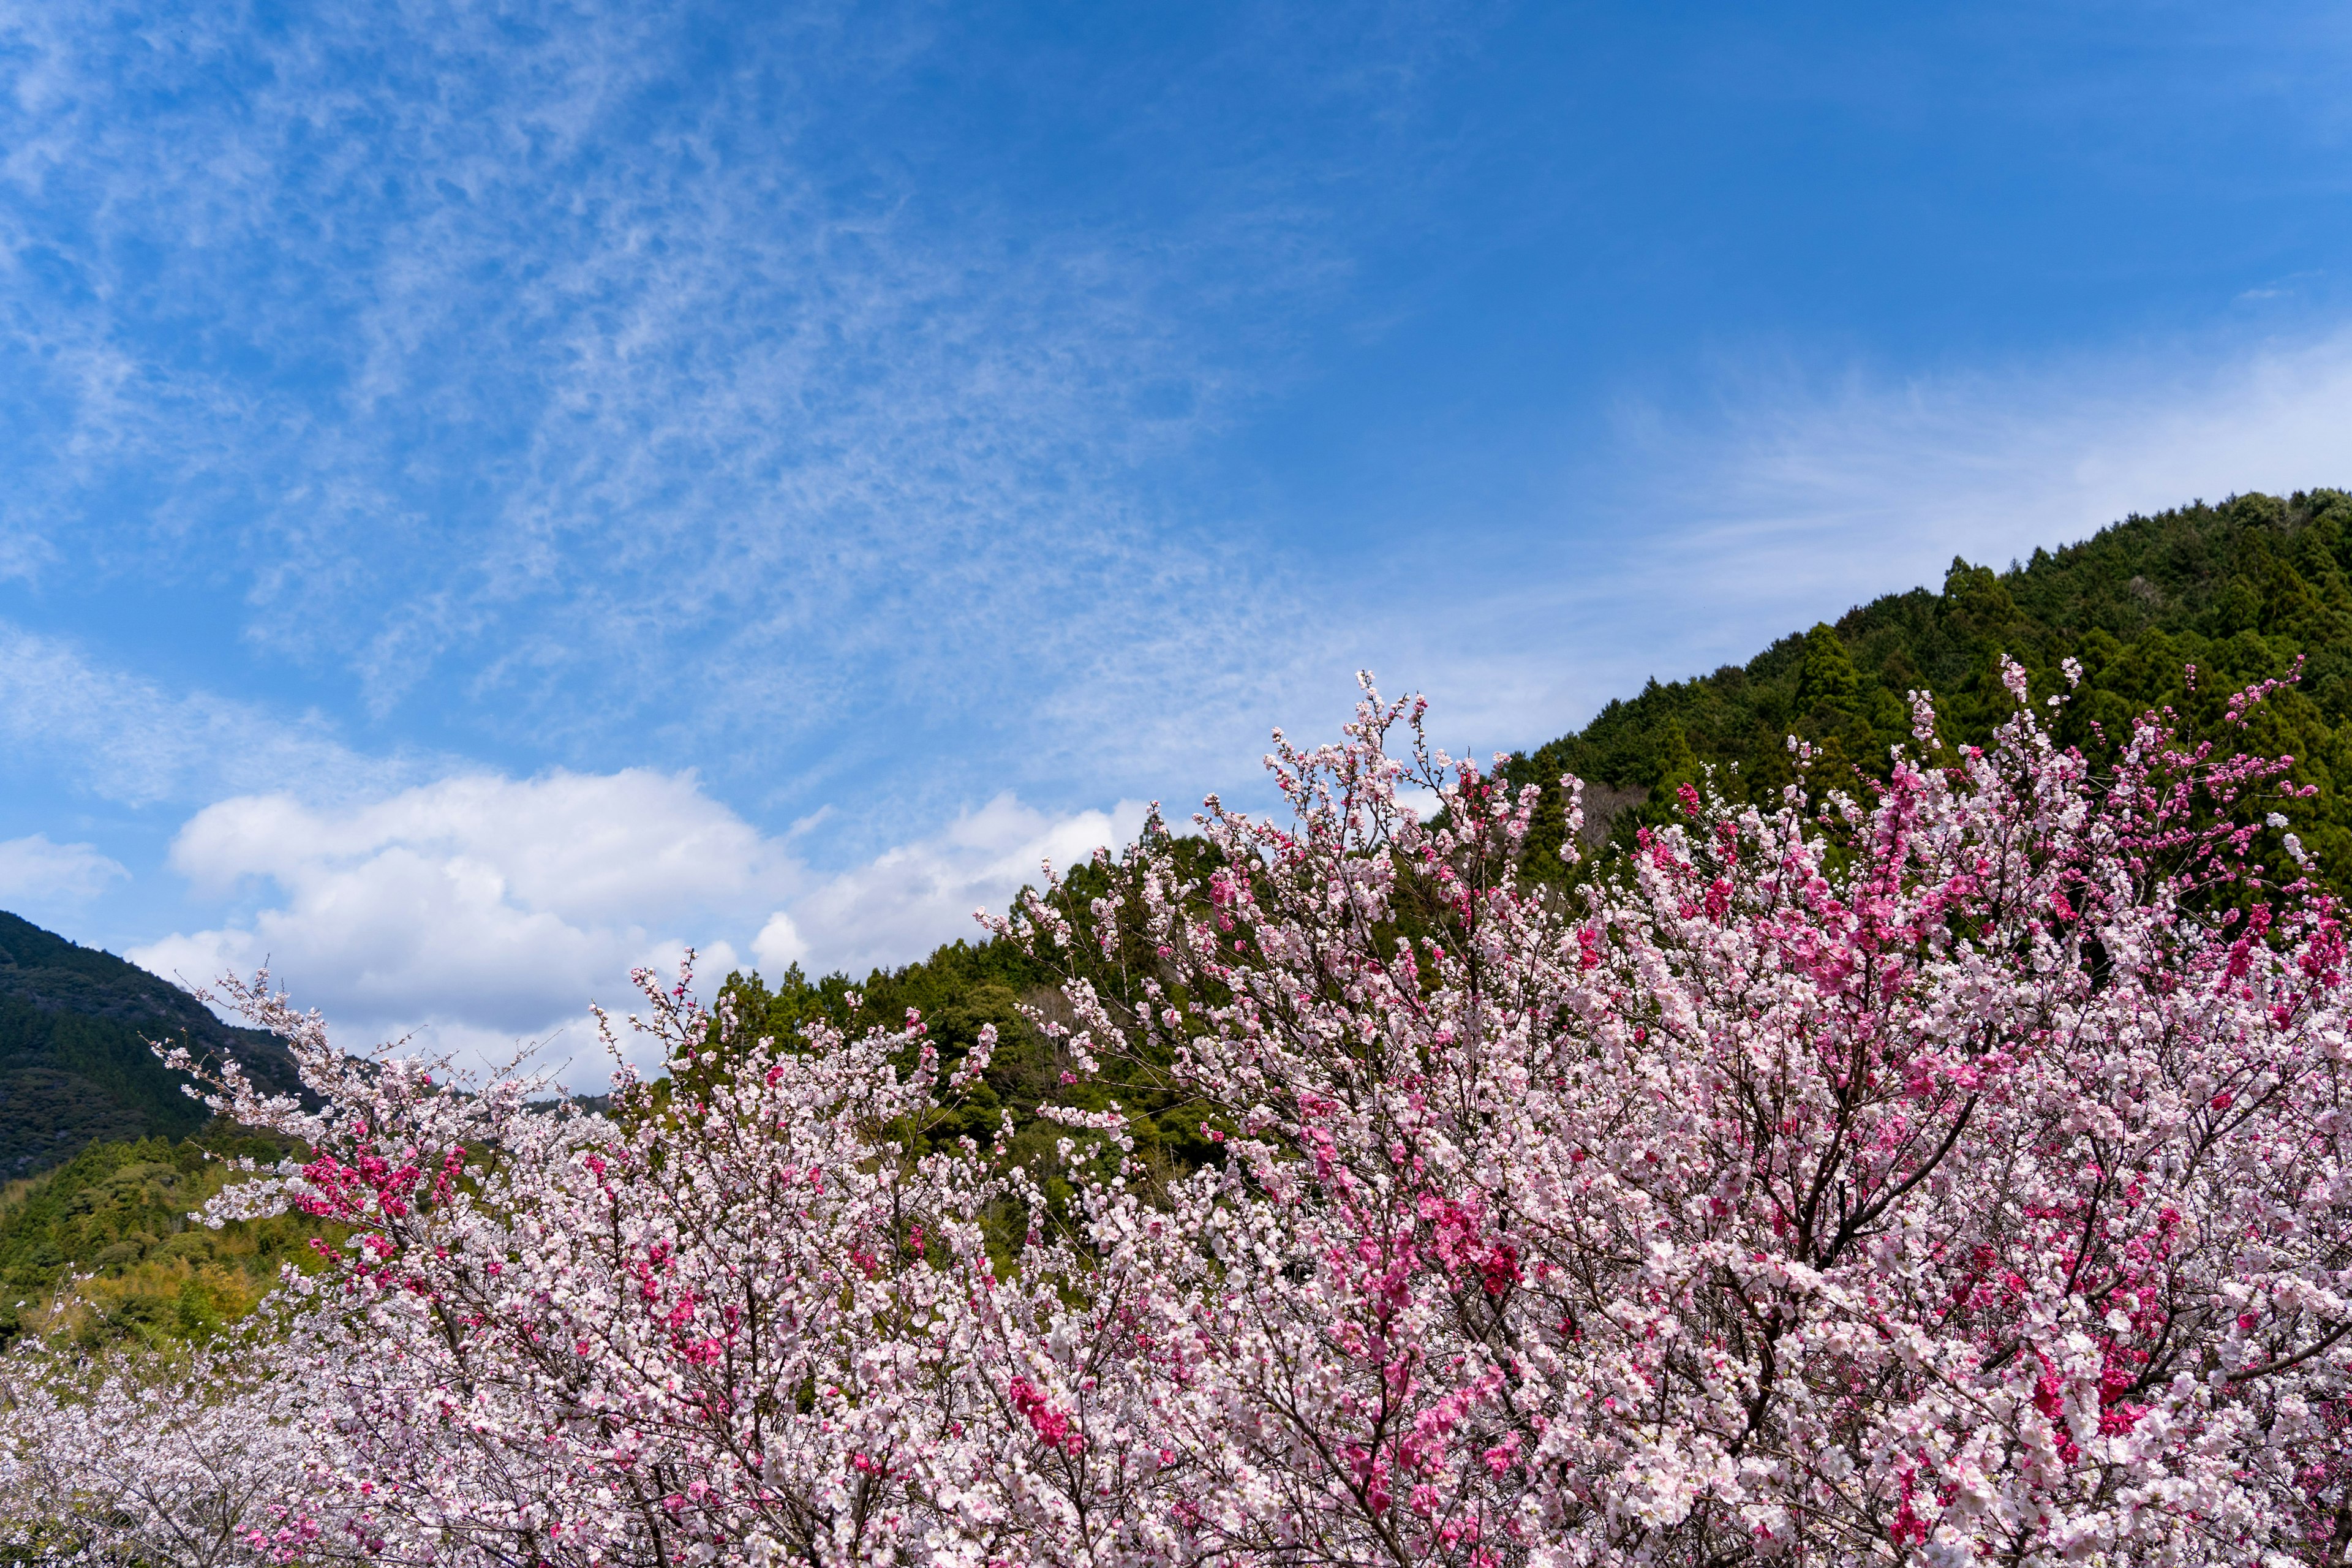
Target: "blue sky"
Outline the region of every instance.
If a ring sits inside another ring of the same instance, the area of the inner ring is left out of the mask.
[[[469,1050],[559,1027],[637,960],[693,942],[744,963],[911,958],[1046,856],[1128,830],[1141,800],[1250,791],[1266,729],[1334,730],[1359,666],[1433,694],[1447,739],[1481,751],[1542,742],[1647,677],[1696,673],[1874,594],[1936,579],[1954,552],[1998,562],[2190,497],[2352,481],[2351,24],[2339,7],[1562,5],[109,5],[34,2],[0,24],[0,903],[189,978],[260,959],[359,1031],[422,1026]]]

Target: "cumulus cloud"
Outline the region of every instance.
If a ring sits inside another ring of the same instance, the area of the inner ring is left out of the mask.
[[[794,964],[801,963],[810,956],[809,943],[788,911],[779,910],[772,913],[761,927],[751,944],[752,956],[760,970],[770,976],[780,973]]]
[[[728,807],[708,797],[693,775],[630,769],[604,775],[556,772],[530,780],[475,773],[409,789],[384,800],[341,810],[317,810],[284,795],[238,797],[208,807],[188,822],[173,844],[171,863],[201,890],[220,890],[242,877],[267,876],[291,890],[309,888],[316,879],[408,854],[465,872],[495,872],[495,896],[524,908],[593,923],[740,907],[790,879],[792,867],[777,847]]]
[[[559,773],[524,781],[483,773],[446,779],[357,806],[320,807],[282,794],[233,797],[200,811],[176,836],[170,860],[200,897],[258,896],[259,905],[246,920],[163,939],[131,952],[142,966],[194,983],[266,963],[301,997],[348,1027],[376,1034],[433,1029],[461,1048],[544,1034],[579,1017],[591,999],[625,1004],[627,970],[645,962],[674,964],[689,940],[707,950],[705,967],[723,973],[737,958],[722,932],[752,921],[791,889],[800,874],[781,847],[702,791],[693,776],[630,770],[602,776]]]
[[[239,918],[133,948],[134,962],[194,985],[266,964],[305,1005],[319,1005],[347,1036],[406,1037],[475,1062],[502,1058],[520,1042],[546,1041],[573,1083],[594,1084],[606,1066],[584,1008],[592,999],[626,1010],[628,970],[642,963],[674,972],[690,943],[706,981],[751,963],[772,975],[795,961],[816,972],[904,963],[947,940],[975,934],[974,909],[1002,909],[1047,859],[1063,869],[1138,831],[1142,806],[1048,815],[1004,795],[855,868],[819,878],[688,775],[629,770],[609,774],[459,775],[354,805],[320,806],[285,794],[238,795],[197,812],[174,838],[170,862],[197,895],[246,910]]]
[[[1098,846],[1116,849],[1136,837],[1148,808],[1141,803],[1123,800],[1115,808],[1050,816],[1003,793],[978,809],[961,813],[940,833],[904,845],[812,888],[764,927],[753,948],[764,966],[793,962],[857,973],[920,954],[943,942],[984,935],[972,919],[975,910],[1002,911],[1023,885],[1035,882],[1047,861],[1060,871],[1084,862]]]
[[[70,902],[93,899],[112,882],[129,876],[125,868],[88,843],[58,845],[41,834],[0,842],[0,897],[15,909],[60,900]]]

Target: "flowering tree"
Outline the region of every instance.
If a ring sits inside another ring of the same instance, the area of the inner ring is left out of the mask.
[[[1015,1397],[973,1352],[1000,1290],[984,1243],[984,1209],[1024,1191],[972,1148],[919,1157],[911,1142],[938,1110],[936,1068],[920,1026],[852,1042],[821,1029],[798,1047],[741,1041],[688,1001],[684,980],[666,991],[641,974],[652,1011],[640,1024],[667,1043],[673,1082],[699,1089],[658,1097],[622,1074],[617,1119],[530,1103],[531,1082],[505,1078],[471,1095],[444,1092],[415,1062],[363,1066],[336,1057],[320,1025],[258,984],[233,992],[248,1015],[288,1039],[325,1110],[256,1098],[232,1069],[219,1108],[299,1137],[317,1152],[306,1164],[225,1194],[215,1218],[296,1207],[352,1232],[320,1274],[287,1279],[290,1321],[277,1359],[309,1392],[312,1441],[274,1529],[250,1534],[254,1548],[282,1558],[544,1563],[885,1560],[919,1542],[937,1553],[945,1516],[958,1542],[984,1544],[1005,1529],[982,1450],[966,1434]]]
[[[1202,817],[1217,868],[1188,879],[1168,839],[1147,835],[1089,910],[1105,964],[1073,985],[1076,1049],[1167,1060],[1176,1082],[1229,1119],[1231,1159],[1181,1185],[1165,1219],[1133,1194],[1093,1192],[1094,1241],[1140,1310],[1123,1329],[1135,1373],[1113,1409],[1140,1403],[1185,1482],[1168,1507],[1182,1555],[1351,1562],[1648,1561],[2246,1561],[2277,1552],[2343,1560],[2352,1528],[2345,1446],[2352,1230],[2339,916],[2302,880],[2273,888],[2253,855],[2284,818],[2247,816],[2289,765],[2185,749],[2151,717],[2103,782],[2049,741],[2021,706],[1991,750],[1941,752],[1927,707],[1885,789],[1762,812],[1685,788],[1684,825],[1643,837],[1630,875],[1547,902],[1510,873],[1535,803],[1424,750],[1413,708],[1365,705],[1345,744],[1274,759],[1296,822]],[[1013,934],[1068,949],[1082,941],[1050,893],[1032,898]],[[1424,826],[1396,802],[1401,781],[1444,789],[1444,820]],[[1416,734],[1410,762],[1384,745],[1408,710]]]
[[[2,1373],[14,1441],[0,1457],[0,1513],[18,1528],[4,1538],[0,1556],[53,1563],[171,1563],[203,1568],[249,1561],[254,1532],[278,1529],[284,1518],[275,1510],[286,1467],[299,1448],[297,1385],[238,1356],[242,1344],[194,1352],[183,1363],[158,1365],[109,1359],[92,1366],[64,1361],[37,1341],[17,1349]]]
[[[646,978],[667,1086],[620,1079],[613,1115],[535,1107],[511,1077],[458,1094],[417,1062],[352,1063],[260,983],[231,995],[290,1043],[322,1110],[263,1098],[226,1069],[219,1108],[300,1139],[314,1157],[223,1194],[214,1217],[298,1205],[352,1238],[280,1293],[281,1330],[248,1368],[294,1447],[236,1476],[241,1551],[282,1560],[565,1563],[737,1562],[1157,1564],[2347,1561],[2352,1225],[2341,922],[2284,832],[2288,764],[2190,748],[2151,715],[2102,779],[2046,738],[2015,677],[2021,710],[1989,749],[1941,748],[1927,704],[1887,784],[1757,808],[1686,788],[1683,819],[1564,895],[1520,874],[1534,800],[1425,747],[1418,707],[1367,699],[1341,744],[1274,757],[1286,821],[1207,808],[1191,842],[1153,825],[1128,853],[1031,895],[999,931],[1067,966],[1063,1006],[1035,1014],[1081,1079],[1114,1057],[1198,1105],[1223,1157],[1189,1174],[1147,1169],[1119,1109],[1041,1108],[1066,1128],[1058,1173],[1022,1170],[997,1146],[929,1139],[990,1048],[943,1069],[922,1030],[757,1041]],[[19,1467],[45,1462],[89,1405],[70,1390],[19,1398],[5,1431]],[[1429,823],[1399,803],[1406,785],[1440,794]]]

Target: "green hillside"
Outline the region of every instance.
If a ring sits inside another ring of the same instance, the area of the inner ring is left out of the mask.
[[[2027,668],[2036,699],[2063,689],[2063,659],[2080,661],[2084,686],[2062,713],[2057,735],[2097,759],[2146,708],[2170,704],[2204,734],[2214,734],[2229,695],[2252,681],[2296,672],[2296,685],[2269,701],[2249,743],[2296,757],[2295,780],[2319,786],[2319,796],[2295,808],[2296,829],[2341,887],[2352,885],[2352,806],[2337,782],[2352,779],[2352,495],[2316,489],[2283,500],[2257,493],[2124,521],[2084,542],[1999,572],[1955,558],[1940,589],[1892,594],[1780,640],[1748,661],[1612,701],[1582,729],[1512,759],[1507,776],[1549,786],[1533,871],[1554,876],[1563,826],[1555,781],[1565,771],[1588,783],[1587,837],[1595,841],[1660,817],[1675,787],[1714,765],[1717,785],[1732,795],[1770,801],[1794,775],[1785,737],[1794,734],[1822,748],[1815,778],[1885,773],[1890,746],[1909,741],[1908,689],[1932,690],[1945,740],[1980,742],[2014,708],[1998,676],[2003,654]]]
[[[201,1335],[248,1311],[276,1282],[282,1264],[310,1265],[307,1238],[319,1231],[316,1223],[299,1215],[230,1224],[216,1231],[191,1223],[187,1215],[220,1189],[233,1173],[226,1159],[245,1155],[272,1162],[289,1151],[278,1142],[216,1126],[176,1142],[159,1137],[90,1144],[64,1164],[0,1196],[0,1342],[12,1338],[29,1321],[48,1321],[51,1296],[69,1270],[89,1276],[79,1288],[79,1301],[54,1321],[88,1342],[124,1339],[184,1339]]]
[[[288,1091],[297,1087],[290,1058],[269,1036],[224,1026],[194,996],[111,954],[78,945],[11,914],[0,913],[0,1179],[27,1176],[62,1163],[94,1142],[188,1136],[205,1124],[210,1113],[181,1091],[185,1078],[167,1070],[150,1049],[149,1039],[185,1040],[197,1053],[233,1053],[265,1087]]]

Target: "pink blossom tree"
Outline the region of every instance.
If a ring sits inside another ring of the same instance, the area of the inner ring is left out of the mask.
[[[638,1024],[665,1043],[675,1094],[657,1095],[622,1072],[615,1117],[531,1103],[532,1081],[509,1078],[457,1094],[413,1060],[357,1065],[335,1055],[320,1024],[258,984],[231,990],[248,1015],[288,1039],[325,1110],[257,1098],[233,1071],[225,1076],[220,1110],[302,1138],[313,1159],[224,1194],[214,1218],[299,1208],[352,1233],[320,1274],[288,1277],[279,1364],[309,1391],[312,1441],[282,1503],[287,1524],[251,1542],[284,1559],[499,1563],[860,1562],[980,1552],[1010,1529],[984,1446],[973,1438],[1013,1397],[984,1338],[1004,1311],[982,1223],[989,1205],[1027,1194],[976,1148],[917,1152],[942,1089],[920,1025],[854,1041],[822,1029],[793,1046],[736,1040],[732,1025],[641,974],[651,1010]]]
[[[1419,705],[1365,700],[1342,743],[1271,758],[1283,820],[1207,808],[1190,844],[1154,823],[1125,855],[1029,895],[1001,932],[1066,966],[1065,1005],[1034,1015],[1082,1078],[1112,1060],[1193,1103],[1223,1157],[1189,1174],[1147,1168],[1119,1108],[1042,1107],[1066,1131],[1053,1172],[934,1133],[990,1048],[943,1072],[923,1029],[761,1040],[644,976],[667,1085],[618,1079],[613,1113],[541,1107],[515,1076],[455,1092],[442,1066],[348,1059],[261,981],[227,994],[292,1045],[320,1109],[265,1099],[225,1068],[218,1108],[301,1140],[312,1157],[225,1193],[213,1218],[299,1206],[352,1237],[280,1290],[272,1333],[242,1369],[289,1447],[235,1473],[241,1551],[262,1559],[489,1563],[865,1563],[1157,1564],[2346,1562],[2352,1229],[2342,923],[2286,830],[2287,764],[2190,746],[2149,715],[2104,777],[2049,741],[2017,679],[2020,711],[1986,749],[1941,746],[1927,705],[1885,784],[1792,792],[1772,810],[1685,788],[1681,818],[1563,893],[1520,874],[1535,799],[1426,747]],[[90,1397],[27,1364],[0,1436],[21,1468],[61,1453]],[[1408,786],[1444,803],[1425,823],[1399,798]]]
[[[1759,811],[1685,788],[1682,825],[1642,836],[1629,874],[1547,900],[1511,873],[1536,801],[1426,751],[1412,708],[1366,703],[1344,744],[1273,759],[1293,822],[1209,811],[1200,820],[1217,868],[1190,879],[1165,836],[1147,834],[1084,920],[1105,962],[1076,968],[1074,1050],[1156,1061],[1233,1129],[1228,1162],[1181,1184],[1165,1217],[1134,1194],[1090,1193],[1094,1243],[1131,1302],[1129,1384],[1108,1409],[1145,1405],[1182,1486],[1154,1499],[1188,1559],[1423,1561],[2246,1562],[2274,1553],[2343,1560],[2352,1528],[2344,1453],[2352,1254],[2340,918],[2306,880],[2267,877],[2257,846],[2301,855],[2254,801],[2295,794],[2285,765],[2186,748],[2152,715],[2104,780],[2051,742],[2021,704],[1990,750],[1938,748],[1928,708],[1885,787]],[[1083,940],[1048,889],[1008,931],[1065,952]],[[1444,820],[1424,826],[1397,802],[1400,783],[1443,791]],[[1386,740],[1409,718],[1411,757],[1390,757]]]

